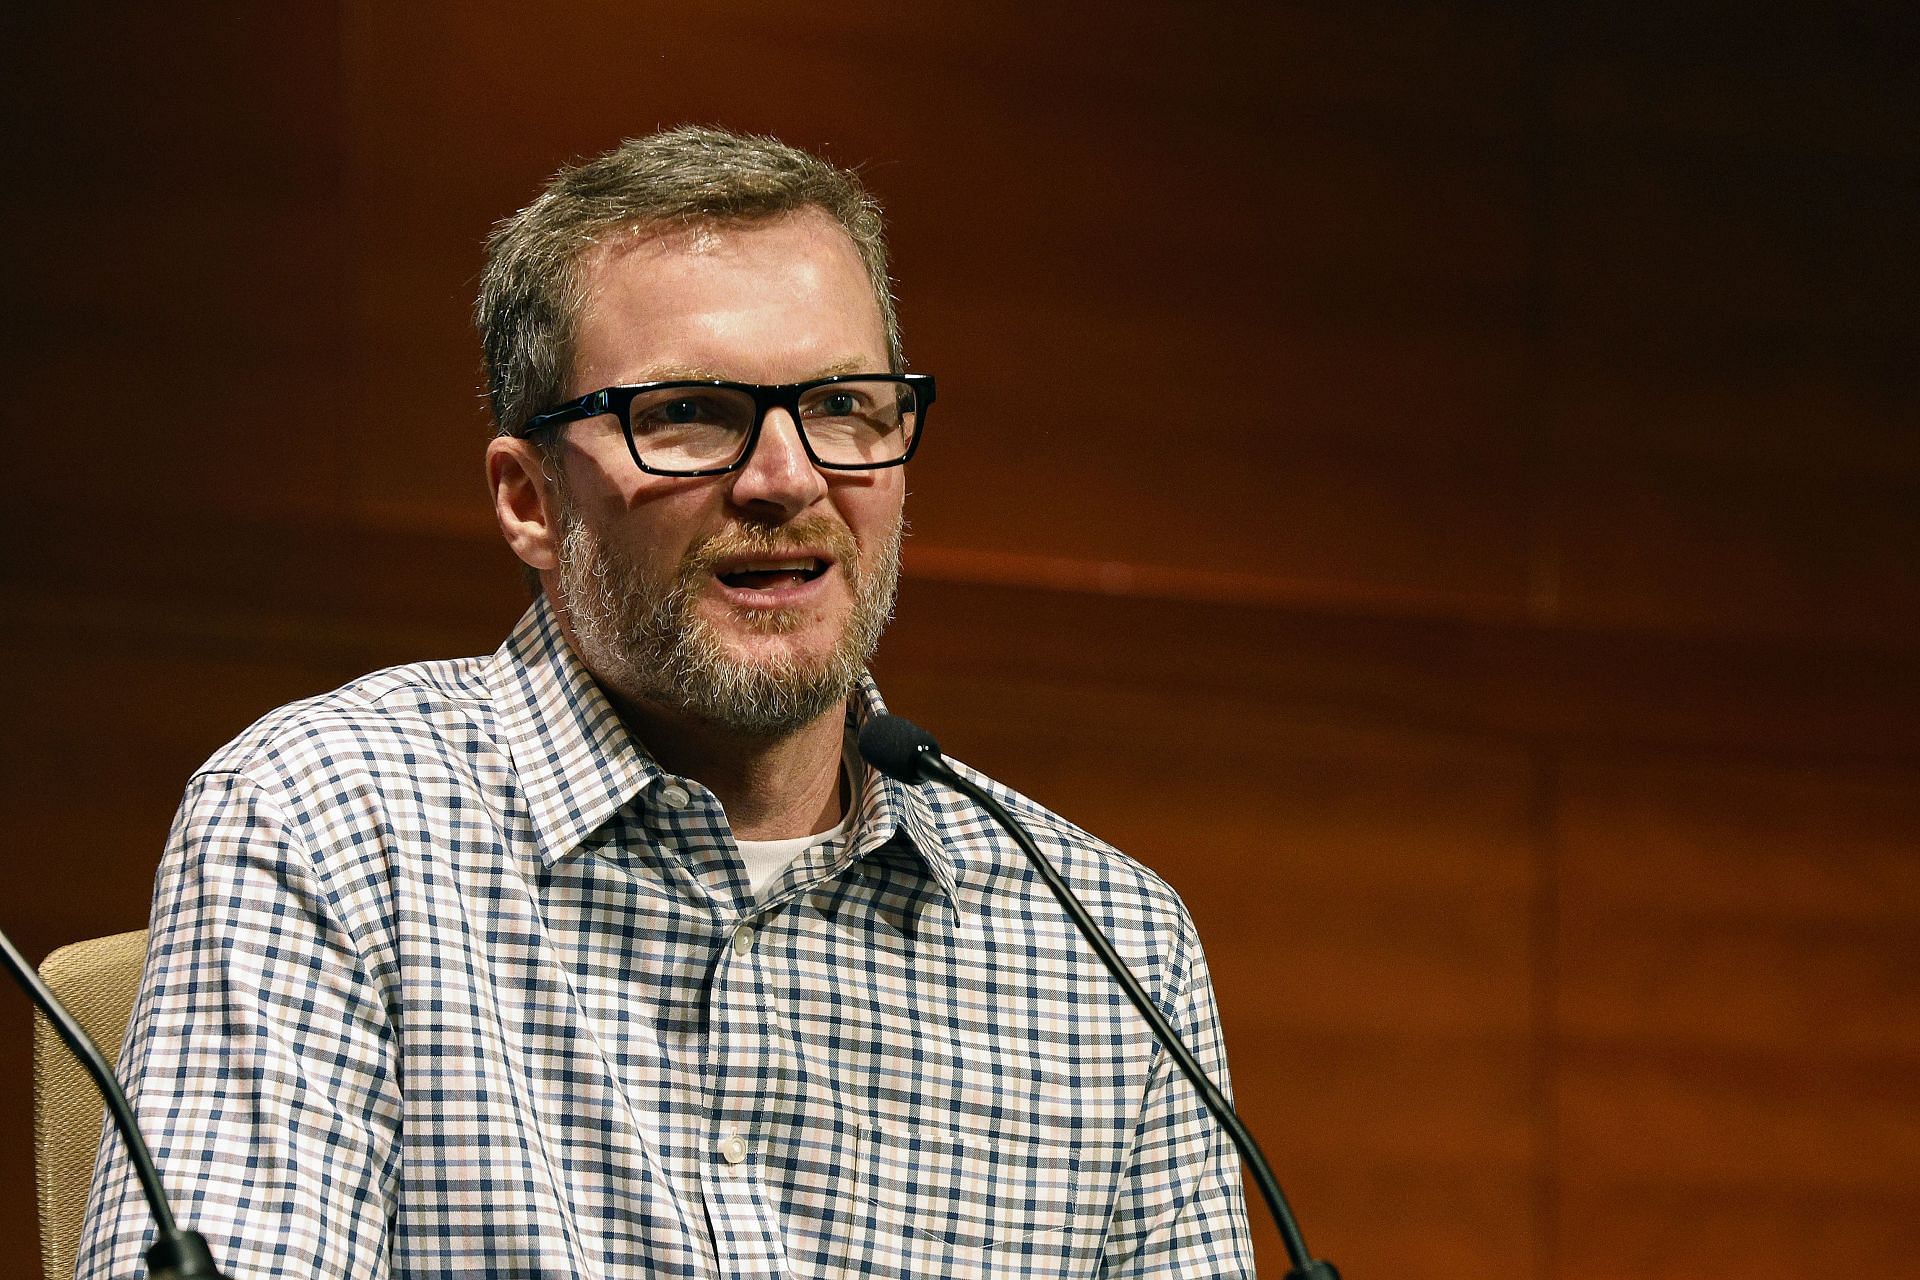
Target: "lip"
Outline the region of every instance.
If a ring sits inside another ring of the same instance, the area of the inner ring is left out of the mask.
[[[782,548],[773,553],[732,556],[717,562],[712,568],[712,581],[720,597],[734,607],[759,610],[788,609],[803,606],[824,593],[839,568],[836,558],[816,547]],[[769,587],[754,587],[729,584],[722,575],[738,572],[756,566],[802,559],[813,560],[821,563],[821,571],[811,579],[792,581]]]

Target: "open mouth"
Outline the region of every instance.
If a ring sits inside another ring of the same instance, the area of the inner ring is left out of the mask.
[[[826,572],[829,562],[817,557],[794,557],[790,558],[742,562],[717,571],[716,575],[723,584],[733,588],[753,590],[771,590],[802,585],[817,579]]]

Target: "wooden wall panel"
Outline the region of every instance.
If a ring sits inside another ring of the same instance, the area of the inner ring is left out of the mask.
[[[1036,546],[1078,560],[1251,576],[1322,590],[1359,586],[1383,598],[1420,600],[1456,610],[1519,609],[1526,589],[1529,486],[1517,434],[1523,351],[1507,335],[1419,331],[1357,335],[1328,330],[1300,315],[1263,316],[1247,322],[1102,309],[1086,299],[1007,316],[1003,300],[962,294],[924,329],[927,368],[963,360],[970,377],[941,398],[930,425],[913,516],[917,544],[1017,555]],[[1023,410],[1036,384],[1061,386],[1059,407],[1033,414]],[[1024,358],[985,362],[973,350],[988,335]],[[982,495],[990,495],[996,519],[978,518]],[[1177,404],[1178,423],[1155,421]],[[1222,386],[1206,374],[1234,370]]]
[[[1859,1275],[1899,1275],[1920,1243],[1920,906],[1920,876],[1912,859],[1920,823],[1920,771],[1763,768],[1669,759],[1572,761],[1564,771],[1560,837],[1558,1120],[1566,1276],[1803,1275],[1810,1257]]]
[[[1656,627],[1662,630],[1778,637],[1815,634],[1857,644],[1904,647],[1920,624],[1920,583],[1908,572],[1912,548],[1920,543],[1920,486],[1879,482],[1821,484],[1803,477],[1777,479],[1690,474],[1677,468],[1615,465],[1586,468],[1565,480],[1557,499],[1561,523],[1556,576],[1560,611],[1587,624]]]
[[[1920,229],[1903,185],[1920,112],[1902,8],[1289,4],[1034,6],[978,0],[913,15],[863,1],[638,6],[579,0],[538,10],[434,4],[11,12],[0,22],[9,188],[0,223],[11,304],[0,320],[16,500],[2,505],[9,925],[31,953],[138,922],[171,805],[192,763],[270,706],[388,662],[491,649],[524,601],[481,494],[478,362],[466,318],[483,235],[562,160],[685,118],[771,131],[864,166],[891,210],[910,352],[944,387],[914,491],[907,591],[880,665],[886,688],[954,748],[1156,865],[1190,901],[1210,945],[1241,1094],[1321,1248],[1355,1276],[1899,1275],[1914,1249],[1915,864],[1920,773],[1920,386],[1913,377]],[[0,1157],[0,1225],[29,1234],[26,1150]],[[0,1037],[0,1079],[25,1078],[24,1036]],[[21,1091],[0,1123],[26,1131]]]
[[[1920,617],[1910,552],[1920,534],[1914,424],[1920,405],[1912,364],[1920,328],[1910,301],[1920,284],[1906,169],[1888,145],[1920,125],[1920,105],[1879,70],[1897,43],[1890,12],[1841,15],[1790,6],[1729,23],[1676,14],[1570,17],[1557,47],[1564,123],[1550,180],[1545,359],[1557,375],[1547,400],[1557,448],[1553,492],[1557,604],[1562,616],[1610,624],[1814,636],[1905,645]]]
[[[340,417],[345,332],[339,285],[345,236],[337,194],[341,145],[332,13],[323,6],[221,13],[205,7],[187,12],[126,8],[116,17],[22,18],[6,59],[10,113],[6,248],[21,293],[6,322],[7,424],[38,489],[24,506],[8,505],[30,537],[7,571],[31,573],[42,544],[83,523],[103,526],[121,538],[181,513],[328,510],[342,473],[331,434]],[[277,466],[259,466],[262,442],[270,442]]]
[[[1902,131],[1920,116],[1920,105],[1903,75],[1912,50],[1912,13],[1898,4],[1748,6],[1717,1],[1681,7],[1638,5],[1567,7],[1555,13],[1547,30],[1555,62],[1555,99],[1574,126],[1607,126],[1656,146],[1681,140],[1725,154],[1826,154],[1892,160],[1908,153]]]

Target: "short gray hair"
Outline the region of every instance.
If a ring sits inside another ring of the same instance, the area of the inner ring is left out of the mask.
[[[741,225],[818,207],[848,233],[865,266],[883,320],[893,371],[904,369],[895,303],[891,292],[881,209],[854,173],[769,137],[737,134],[708,126],[684,126],[624,142],[609,153],[559,170],[532,204],[497,224],[490,237],[474,316],[483,346],[490,404],[497,430],[504,435],[560,400],[572,370],[577,322],[585,296],[578,269],[585,252],[617,235],[708,223]]]

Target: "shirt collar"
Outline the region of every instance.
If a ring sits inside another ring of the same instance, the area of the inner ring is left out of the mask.
[[[893,779],[867,765],[853,854],[864,858],[901,838],[919,856],[947,896],[956,916],[959,911],[958,860],[948,841],[941,838],[940,826],[925,788]],[[848,704],[848,732],[856,737],[869,719],[887,712],[872,676],[863,675]]]
[[[647,756],[561,632],[544,595],[529,608],[494,657],[491,683],[501,736],[529,810],[543,865],[548,867],[569,854],[641,790],[663,778],[656,764]]]
[[[526,801],[543,865],[549,867],[570,854],[635,796],[666,776],[634,737],[562,633],[544,594],[527,610],[493,658],[491,684],[501,737]],[[869,767],[862,787],[854,856],[867,857],[901,838],[917,853],[958,912],[958,867],[923,788],[888,778]],[[872,677],[864,675],[848,702],[847,729],[852,734],[886,709]]]

